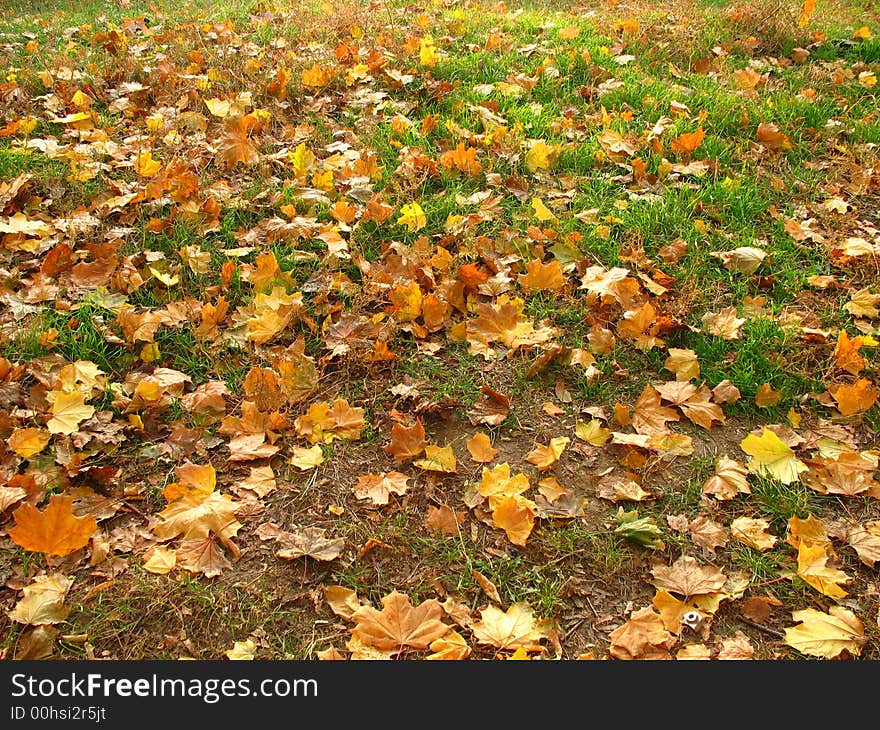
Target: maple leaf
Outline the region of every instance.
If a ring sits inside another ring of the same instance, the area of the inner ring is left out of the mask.
[[[351,620],[355,613],[361,606],[356,591],[340,585],[326,585],[323,587],[324,597],[334,614],[341,617],[346,620]]]
[[[382,598],[383,609],[379,611],[370,606],[362,606],[352,615],[352,621],[356,624],[352,631],[352,636],[369,646],[382,650],[396,649],[400,653],[407,647],[419,650],[428,648],[430,644],[448,633],[451,627],[442,621],[443,611],[440,603],[434,599],[427,599],[417,606],[413,606],[408,595],[395,591]]]
[[[684,133],[670,143],[671,149],[678,154],[683,155],[689,155],[695,151],[700,145],[705,137],[705,133],[701,126],[696,131],[689,133]]]
[[[806,461],[809,471],[805,474],[804,481],[807,486],[821,494],[841,494],[851,496],[862,494],[869,494],[873,496],[880,496],[880,484],[873,477],[873,473],[876,468],[875,464],[858,453],[841,452],[836,458],[813,459]]]
[[[16,523],[6,531],[8,536],[18,545],[26,550],[43,553],[49,555],[64,556],[87,545],[97,528],[96,518],[92,515],[76,516],[73,511],[73,497],[53,494],[44,510],[40,510],[27,502],[21,505],[11,514]]]
[[[841,571],[827,564],[831,557],[826,546],[820,545],[813,545],[803,542],[798,545],[797,570],[797,575],[819,592],[832,598],[838,599],[846,597],[848,593],[839,584],[850,582],[851,578]]]
[[[432,530],[438,531],[445,535],[456,535],[460,533],[460,527],[464,520],[464,513],[455,511],[444,504],[439,507],[429,506],[428,510],[428,514],[424,521],[424,525]]]
[[[664,340],[656,336],[658,329],[657,310],[650,302],[647,302],[637,309],[626,311],[618,323],[617,328],[618,335],[635,340],[635,344],[638,349],[646,351],[665,344]]]
[[[228,569],[232,567],[231,563],[225,556],[213,536],[209,536],[204,538],[182,541],[175,552],[175,567],[179,568],[195,575],[202,574],[209,578],[215,577],[221,574],[224,569]]]
[[[509,415],[510,405],[509,397],[495,390],[486,385],[482,385],[480,396],[475,404],[467,413],[469,421],[473,424],[499,425],[505,421]]]
[[[494,497],[492,516],[494,526],[504,530],[509,540],[515,545],[524,546],[534,527],[537,511],[534,502],[519,495],[508,495],[500,497]]]
[[[385,452],[394,458],[396,462],[401,463],[417,457],[423,453],[426,445],[424,428],[420,420],[416,420],[411,426],[405,426],[397,422],[392,425],[391,441],[382,448]]]
[[[763,476],[767,476],[786,484],[794,483],[800,479],[800,474],[808,469],[807,465],[796,457],[793,450],[773,431],[767,427],[763,427],[761,435],[750,434],[741,441],[740,446],[744,452],[752,457],[747,466],[749,471]]]
[[[218,139],[216,157],[228,170],[239,164],[250,166],[254,165],[260,161],[260,154],[252,139],[252,135],[262,126],[259,119],[252,114],[247,114],[228,117],[225,121],[223,131]]]
[[[690,383],[678,381],[659,385],[656,388],[662,398],[676,405],[688,419],[709,431],[715,422],[724,423],[725,419],[724,413],[718,405],[711,402],[712,392],[704,385],[698,387]]]
[[[448,634],[433,641],[429,647],[433,653],[426,656],[425,660],[465,660],[471,655],[471,649],[464,638],[456,630],[451,630]]]
[[[688,381],[700,376],[700,367],[696,352],[690,349],[670,348],[668,350],[669,355],[664,362],[664,367],[674,373],[677,381]]]
[[[235,552],[231,539],[241,527],[234,514],[239,505],[229,496],[214,492],[207,494],[191,493],[172,502],[158,514],[159,520],[153,528],[153,532],[160,540],[165,541],[180,536],[185,540],[194,540],[205,539],[212,533],[216,534],[226,545]]]
[[[325,86],[329,84],[332,78],[328,70],[317,64],[311,67],[303,70],[301,74],[301,81],[305,87],[316,88]]]
[[[722,454],[715,462],[715,474],[703,484],[702,493],[711,495],[720,500],[730,500],[741,494],[750,494],[751,490],[748,484],[748,470],[745,465]]]
[[[518,275],[518,282],[526,293],[531,293],[539,291],[559,292],[565,285],[566,281],[560,262],[554,259],[545,265],[540,259],[534,259],[526,263],[526,273]]]
[[[229,660],[252,660],[256,659],[257,645],[251,638],[244,641],[235,641],[232,648],[223,653]]]
[[[778,538],[769,533],[769,521],[763,518],[757,519],[745,517],[738,517],[731,522],[730,527],[731,538],[747,545],[761,552],[772,549]]]
[[[874,347],[879,343],[871,337],[865,336],[857,336],[851,339],[845,330],[841,330],[832,356],[837,367],[857,376],[866,365],[865,359],[858,353],[863,346]]]
[[[764,408],[768,408],[774,406],[781,400],[782,394],[778,391],[774,390],[769,383],[765,383],[758,386],[754,399],[755,404],[759,407]]]
[[[748,275],[754,273],[760,266],[766,256],[766,252],[763,249],[751,246],[745,246],[727,251],[714,251],[711,255],[720,259],[727,270],[735,273],[739,273]]]
[[[777,125],[771,123],[763,122],[758,125],[757,132],[757,139],[765,148],[775,151],[785,151],[793,149],[793,145],[789,137],[780,131]]]
[[[880,316],[880,310],[877,306],[880,302],[880,294],[872,294],[866,287],[851,294],[850,301],[843,306],[847,311],[856,316],[866,317],[872,319]],[[878,343],[874,340],[870,345],[875,347]],[[872,340],[874,338],[866,338]]]
[[[679,421],[679,415],[677,411],[661,404],[661,393],[655,388],[646,384],[634,406],[632,418],[632,426],[639,434],[648,435],[668,432],[666,423],[670,421]]]
[[[837,410],[844,416],[850,416],[864,413],[878,401],[878,391],[868,379],[860,378],[854,383],[841,385],[830,391],[837,404]]]
[[[627,621],[609,634],[610,647],[609,652],[614,659],[623,660],[655,660],[672,659],[669,650],[675,638],[665,627],[662,616],[650,605],[632,613]]]
[[[737,316],[737,311],[735,307],[730,306],[723,309],[716,313],[708,312],[704,314],[701,320],[707,332],[712,335],[727,340],[734,340],[739,339],[741,329],[746,320]]]
[[[436,445],[425,445],[425,458],[413,461],[414,465],[426,470],[431,471],[450,473],[456,472],[457,467],[456,458],[451,445],[440,447]]]
[[[524,158],[525,167],[532,172],[545,171],[550,171],[555,168],[562,149],[561,145],[549,145],[542,140],[537,140],[530,147]]]
[[[421,313],[423,297],[420,286],[416,281],[408,284],[397,284],[390,292],[389,297],[391,304],[387,310],[397,322],[409,322],[418,318]]]
[[[466,442],[467,447],[472,459],[479,463],[487,463],[493,461],[499,450],[492,447],[491,440],[485,433],[479,432]]]
[[[65,621],[72,607],[63,604],[68,592],[75,580],[62,575],[56,574],[37,576],[32,583],[23,588],[23,597],[7,615],[12,621],[31,626],[56,624]]]
[[[859,656],[865,643],[864,626],[858,616],[848,609],[841,606],[832,606],[827,613],[810,608],[792,612],[792,619],[799,624],[785,629],[784,636],[785,643],[804,654],[827,659],[835,659],[843,654]]]
[[[603,446],[611,435],[611,430],[602,426],[602,422],[596,419],[593,419],[588,422],[577,422],[575,426],[575,436],[580,439],[594,446]]]
[[[58,433],[68,435],[75,433],[78,429],[80,423],[92,417],[95,411],[94,407],[85,403],[86,395],[77,389],[71,392],[55,391],[47,392],[47,398],[52,404],[52,416],[47,423],[47,427],[50,433],[54,434]]]
[[[345,543],[344,538],[329,539],[325,536],[326,530],[322,528],[312,527],[306,527],[290,532],[282,532],[278,537],[280,547],[276,552],[276,556],[283,559],[294,559],[306,556],[325,562],[332,561],[341,555]]]
[[[354,488],[355,495],[360,499],[369,499],[375,505],[384,505],[388,503],[391,493],[402,495],[406,493],[408,477],[403,473],[393,471],[375,475],[371,474],[359,476],[357,483]]]
[[[29,459],[42,451],[48,444],[51,439],[51,433],[37,428],[14,428],[6,443],[15,453],[25,459]]]
[[[476,148],[468,147],[460,141],[456,148],[443,153],[439,159],[441,166],[451,171],[464,173],[472,177],[476,177],[481,173],[483,168],[481,163],[476,158]]]
[[[547,628],[536,620],[532,609],[526,602],[518,602],[510,605],[506,612],[492,605],[480,610],[480,619],[470,625],[474,638],[480,643],[504,650],[523,649],[537,651],[542,649],[540,642],[547,637]]]
[[[656,588],[661,588],[673,593],[689,597],[722,592],[727,579],[721,570],[712,566],[702,566],[692,557],[683,554],[670,566],[658,565],[651,570],[654,577],[653,584]]]
[[[175,569],[177,561],[177,551],[163,546],[154,546],[144,553],[142,567],[149,572],[160,575],[166,575]]]
[[[631,276],[627,269],[616,267],[609,269],[599,265],[588,267],[582,276],[580,288],[587,290],[590,296],[602,299],[607,297],[621,305],[624,309],[629,309],[634,303],[641,290],[639,282]]]
[[[855,550],[862,563],[871,568],[880,560],[880,521],[874,521],[863,525],[854,525],[847,530],[845,538],[850,546]]]
[[[532,198],[531,204],[533,209],[533,214],[536,219],[541,222],[553,221],[557,219],[556,215],[547,207],[540,197],[536,196]]]
[[[332,403],[322,402],[312,404],[307,413],[295,419],[294,424],[297,434],[308,439],[311,444],[329,443],[336,439],[351,440],[358,439],[365,424],[364,417],[365,412],[363,408],[350,406],[347,400],[342,398],[336,398]]]
[[[478,494],[489,499],[489,504],[493,509],[496,503],[506,497],[520,495],[531,487],[528,477],[522,473],[511,476],[510,466],[506,461],[490,469],[483,466],[481,480],[477,488]]]
[[[566,447],[571,440],[567,437],[556,437],[551,439],[548,445],[538,444],[525,458],[525,460],[535,465],[539,471],[545,471],[558,461]]]
[[[403,205],[400,211],[400,215],[397,221],[398,225],[406,226],[410,232],[415,232],[427,225],[427,220],[424,212],[418,203],[414,202]]]

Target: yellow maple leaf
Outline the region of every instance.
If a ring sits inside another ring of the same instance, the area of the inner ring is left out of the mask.
[[[542,140],[537,140],[530,148],[526,154],[524,161],[527,168],[533,172],[540,170],[550,171],[554,168],[557,162],[562,148],[558,145],[549,145]]]
[[[575,433],[576,437],[594,446],[603,446],[611,435],[611,430],[602,426],[601,422],[595,418],[588,422],[577,422],[575,426]]]
[[[568,437],[556,437],[551,439],[548,445],[540,444],[527,455],[525,460],[535,465],[540,472],[550,468],[553,464],[557,462],[570,440]]]
[[[420,41],[419,49],[420,59],[420,63],[425,66],[434,67],[441,58],[436,49],[433,37],[429,34],[424,36]]]
[[[807,655],[830,659],[835,659],[844,652],[856,656],[860,655],[861,649],[865,642],[864,627],[858,616],[848,609],[841,606],[832,606],[827,613],[810,608],[792,612],[792,619],[799,624],[785,630],[784,639],[786,644]]]
[[[483,468],[481,481],[477,488],[479,495],[489,498],[489,505],[492,509],[501,499],[510,496],[515,496],[523,493],[531,487],[528,477],[521,472],[511,477],[510,465],[506,462],[496,465],[493,469]]]
[[[412,463],[420,468],[431,471],[454,473],[457,467],[455,456],[451,445],[441,447],[434,445],[427,445],[425,448],[425,458],[416,460]]]
[[[812,545],[805,542],[801,542],[798,549],[798,559],[797,575],[819,592],[832,598],[838,599],[846,597],[848,593],[839,585],[852,580],[844,572],[827,564],[830,557],[825,546],[819,545]]]
[[[47,422],[47,427],[50,433],[58,433],[69,435],[76,432],[81,422],[92,417],[95,411],[94,407],[85,403],[86,398],[82,392],[76,390],[71,392],[57,391],[51,391],[46,395],[52,404],[51,412],[53,417]]]
[[[28,459],[43,450],[50,440],[52,435],[48,432],[37,428],[15,428],[7,440],[7,444],[15,453],[23,458]]]
[[[539,642],[547,636],[547,632],[543,625],[535,618],[532,608],[525,602],[513,603],[506,612],[495,606],[490,605],[480,610],[481,617],[479,621],[472,623],[470,627],[475,638],[479,643],[506,650],[514,650],[522,648],[528,650],[540,650]]]
[[[323,451],[319,442],[309,448],[293,446],[293,454],[288,463],[302,470],[306,470],[314,468],[321,465],[324,461]]]
[[[504,530],[509,540],[515,545],[524,546],[533,529],[537,512],[535,503],[519,495],[504,497],[497,501],[492,512],[492,516],[494,525]]]
[[[534,211],[534,215],[536,219],[542,222],[553,220],[557,220],[555,214],[551,211],[550,211],[539,197],[535,196],[531,202]]]
[[[427,220],[424,211],[418,203],[414,202],[403,205],[400,211],[400,215],[397,220],[397,224],[406,226],[410,232],[415,232],[421,229],[427,224]]]
[[[799,475],[809,468],[796,457],[792,449],[780,439],[778,435],[769,428],[764,427],[760,436],[750,434],[744,438],[740,445],[743,451],[752,457],[746,467],[753,473],[771,477],[785,484],[790,484],[799,480]]]
[[[152,177],[163,167],[161,162],[153,159],[150,151],[142,151],[136,156],[134,163],[134,168],[136,173],[145,177]]]

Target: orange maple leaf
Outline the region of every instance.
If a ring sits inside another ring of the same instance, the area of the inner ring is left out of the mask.
[[[441,604],[435,599],[429,599],[414,607],[407,595],[394,591],[382,599],[383,608],[380,612],[371,606],[362,606],[354,612],[352,619],[356,625],[352,631],[352,635],[368,645],[380,649],[396,649],[401,652],[406,648],[425,649],[435,640],[445,635],[452,628],[441,620],[444,614]]]
[[[72,511],[73,497],[55,494],[51,497],[46,508],[42,511],[25,502],[12,513],[16,524],[7,530],[9,537],[18,545],[29,551],[45,553],[49,555],[64,556],[86,545],[97,528],[96,520],[93,515],[77,516]]]

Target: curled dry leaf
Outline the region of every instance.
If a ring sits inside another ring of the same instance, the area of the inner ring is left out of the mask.
[[[327,562],[334,560],[342,554],[345,542],[344,538],[329,539],[325,537],[326,529],[314,527],[305,527],[292,532],[285,532],[278,539],[280,547],[276,552],[276,556],[283,559],[294,559],[307,556],[320,561]]]
[[[401,472],[391,471],[376,475],[371,474],[359,476],[357,483],[354,488],[355,495],[360,499],[368,499],[375,505],[388,505],[391,493],[401,495],[406,494],[408,477]]]
[[[614,659],[623,660],[654,660],[671,659],[670,649],[676,639],[666,628],[660,614],[650,605],[633,612],[628,620],[609,634],[610,645],[609,652]]]

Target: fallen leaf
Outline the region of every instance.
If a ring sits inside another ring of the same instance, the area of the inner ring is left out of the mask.
[[[441,505],[440,507],[428,506],[428,514],[424,522],[425,526],[430,529],[438,531],[445,535],[456,535],[460,533],[460,528],[464,521],[464,513],[456,511],[445,505]]]
[[[496,527],[504,530],[509,540],[515,545],[524,546],[534,527],[536,514],[536,507],[533,502],[519,495],[501,497],[494,504],[492,513],[493,523]]]
[[[355,496],[361,499],[368,499],[375,505],[387,505],[392,494],[402,495],[406,493],[408,476],[400,472],[392,471],[374,475],[360,475],[354,489]]]
[[[672,659],[669,651],[675,638],[666,628],[660,615],[652,606],[647,606],[632,613],[627,621],[609,634],[609,652],[615,660],[655,660]]]
[[[439,602],[434,599],[428,599],[414,607],[407,595],[393,591],[382,599],[383,609],[379,611],[370,606],[362,606],[351,616],[355,625],[351,635],[366,644],[381,650],[396,650],[401,653],[407,647],[415,649],[427,649],[431,643],[447,634],[450,630],[450,626],[442,622],[443,610]]]
[[[340,585],[328,585],[323,587],[324,597],[334,614],[348,621],[352,620],[353,616],[361,606],[360,601],[355,591]]]
[[[539,471],[545,471],[558,461],[566,447],[571,440],[567,437],[553,437],[547,445],[539,444],[525,457],[525,460],[535,465]]]
[[[495,606],[490,605],[480,610],[480,619],[470,626],[475,639],[480,643],[503,650],[515,650],[521,648],[527,650],[539,650],[541,640],[546,638],[546,632],[535,618],[532,608],[526,602],[518,602],[510,605],[506,612]]]
[[[297,528],[296,531],[283,534],[279,540],[280,548],[275,553],[277,557],[284,559],[294,559],[307,556],[323,562],[328,562],[336,559],[341,555],[345,544],[344,538],[329,539],[325,537],[326,529],[314,527]]]
[[[650,570],[654,578],[652,582],[654,586],[686,597],[722,592],[727,579],[721,570],[713,566],[702,566],[692,557],[683,554],[670,566],[659,565]]]
[[[466,443],[467,448],[473,460],[479,463],[487,463],[492,462],[499,451],[492,446],[489,436],[481,432],[476,434],[469,440]]]
[[[457,469],[457,462],[451,444],[443,447],[435,445],[427,445],[425,448],[425,458],[413,461],[414,465],[425,470],[446,473],[455,473]]]
[[[235,641],[232,648],[224,652],[225,656],[230,660],[256,660],[257,645],[251,638],[244,641]]]
[[[451,630],[448,634],[431,642],[429,648],[433,652],[425,657],[426,660],[465,660],[471,655],[471,649],[464,638],[456,630]]]
[[[23,597],[8,614],[9,618],[16,622],[27,625],[48,625],[60,623],[66,620],[72,607],[64,604],[68,591],[74,582],[72,578],[57,574],[39,576],[35,578],[33,582],[22,589]]]
[[[76,516],[73,511],[73,497],[53,493],[45,509],[41,510],[28,503],[21,504],[12,514],[15,524],[6,531],[13,542],[26,550],[43,553],[49,555],[64,556],[87,545],[97,528],[96,520],[93,515]]]
[[[761,435],[750,434],[743,439],[740,445],[743,451],[752,457],[746,466],[750,472],[775,479],[785,484],[790,484],[798,481],[802,472],[807,471],[808,467],[796,457],[793,450],[773,431],[763,426]]]
[[[761,552],[772,549],[779,539],[768,531],[770,523],[767,519],[759,518],[737,517],[730,523],[730,534],[732,539],[745,544]]]
[[[792,612],[792,619],[798,623],[793,627],[786,628],[784,634],[785,643],[806,655],[829,659],[836,659],[842,654],[859,656],[865,643],[864,626],[858,616],[848,609],[841,606],[831,606],[827,613],[815,609],[809,608]]]

